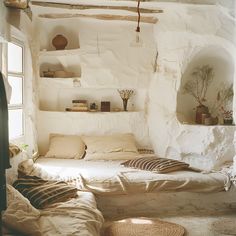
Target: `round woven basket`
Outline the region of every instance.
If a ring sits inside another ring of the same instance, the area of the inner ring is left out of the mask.
[[[180,225],[155,219],[134,218],[130,218],[124,220],[112,222],[105,230],[105,232],[104,236],[183,236],[185,231],[184,227],[180,226]]]

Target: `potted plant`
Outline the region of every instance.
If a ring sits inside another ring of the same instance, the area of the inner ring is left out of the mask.
[[[202,122],[202,114],[209,114],[208,106],[204,105],[206,101],[206,96],[208,88],[214,77],[213,68],[208,65],[203,65],[203,66],[195,68],[191,74],[192,75],[192,79],[187,81],[184,86],[184,92],[189,94],[193,96],[196,101],[197,101],[198,105],[196,109],[196,115],[195,122],[199,124],[203,123]]]
[[[221,122],[225,124],[225,119],[228,120],[232,119],[233,122],[233,120],[232,113],[233,115],[232,109],[229,109],[232,107],[233,95],[234,95],[233,88],[233,84],[227,85],[222,84],[221,89],[217,92],[217,96],[216,97],[215,102],[211,108],[211,113],[214,114],[220,118]],[[230,122],[229,120],[228,122]]]

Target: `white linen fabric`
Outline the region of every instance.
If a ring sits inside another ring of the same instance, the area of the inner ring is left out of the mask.
[[[138,150],[136,146],[135,141],[134,135],[130,133],[125,133],[127,134],[119,134],[99,136],[81,136],[84,141],[87,147],[86,153],[88,154],[101,153],[110,153],[125,152],[129,152],[138,154]]]
[[[20,232],[26,235],[38,236],[67,235],[94,236],[99,236],[104,220],[102,214],[97,208],[96,202],[93,194],[89,192],[77,192],[78,197],[71,199],[67,201],[53,204],[49,207],[42,210],[38,210],[31,205],[29,201],[16,190],[12,186],[8,185],[7,187],[8,199],[8,207],[3,216],[3,224],[9,228],[9,235],[19,235]]]
[[[49,149],[46,155],[46,157],[57,158],[67,158],[71,159],[73,158],[78,159],[82,158],[85,153],[85,145],[80,136],[72,135],[54,134],[50,134],[49,143]]]
[[[91,236],[99,236],[104,221],[103,217],[101,213],[97,208],[95,199],[92,193],[86,192],[78,192],[78,197],[62,203],[57,203],[52,205],[48,208],[41,211],[41,217],[39,223],[42,231],[42,235],[46,236],[59,235],[68,235]]]
[[[86,160],[90,160],[94,161],[99,160],[105,160],[109,161],[114,160],[132,160],[138,158],[139,156],[140,155],[135,152],[113,152],[109,153],[98,153],[86,154],[84,159]]]
[[[43,157],[37,159],[36,164],[30,163],[22,163],[21,169],[28,174],[37,175],[42,178],[60,179],[66,181],[74,181],[78,189],[92,192],[98,194],[118,194],[141,193],[168,191],[208,192],[217,192],[226,190],[229,186],[230,181],[227,175],[219,172],[209,173],[198,173],[191,171],[178,171],[165,174],[158,174],[154,172],[128,168],[120,165],[121,161],[92,161],[67,159],[52,159]]]
[[[10,185],[7,185],[7,210],[4,212],[3,217],[3,222],[6,226],[12,230],[28,235],[34,235],[36,236],[41,235],[40,227],[38,221],[40,217],[40,211],[33,207],[30,203],[28,199],[27,199],[20,193],[14,188]]]

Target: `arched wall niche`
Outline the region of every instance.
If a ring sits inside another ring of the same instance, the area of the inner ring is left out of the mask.
[[[217,92],[225,88],[225,89],[229,87],[234,83],[234,59],[229,52],[225,49],[218,46],[212,46],[201,49],[197,54],[195,54],[192,58],[185,66],[184,71],[182,75],[180,87],[177,94],[177,117],[180,123],[185,124],[195,124],[195,118],[196,108],[198,105],[198,103],[194,97],[188,93],[184,92],[184,86],[188,80],[194,79],[192,73],[195,68],[200,67],[207,65],[213,68],[214,77],[212,81],[209,85],[206,95],[206,100],[204,103],[209,109],[210,112],[213,117],[219,113],[219,109],[216,109],[217,105],[216,103],[217,99]],[[229,102],[226,108],[232,110],[233,105],[233,101]],[[222,123],[221,119],[219,122]]]

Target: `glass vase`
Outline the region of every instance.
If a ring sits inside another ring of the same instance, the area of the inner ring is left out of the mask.
[[[126,111],[127,111],[127,109],[128,99],[123,98],[122,101],[123,99],[123,110]]]

